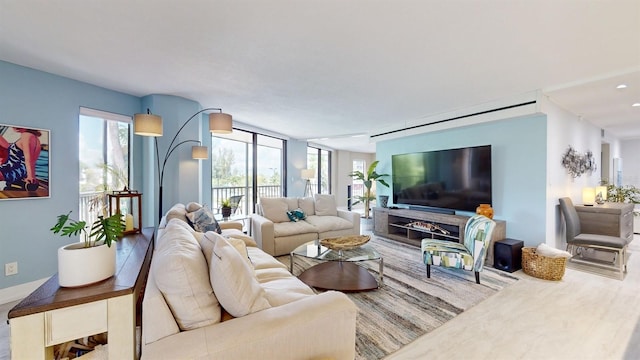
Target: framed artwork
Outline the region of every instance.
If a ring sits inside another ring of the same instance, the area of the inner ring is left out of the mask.
[[[18,125],[10,125],[0,124],[0,200],[31,199],[46,198],[50,197],[50,130],[23,127]]]

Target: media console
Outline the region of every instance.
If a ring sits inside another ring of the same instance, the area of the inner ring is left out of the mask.
[[[410,209],[394,209],[377,207],[373,209],[374,230],[374,234],[380,236],[395,240],[420,247],[422,238],[434,238],[460,242],[464,242],[464,230],[466,223],[470,217],[468,216],[444,214]],[[496,227],[493,232],[487,252],[487,257],[484,265],[493,266],[493,262],[494,242],[506,238],[506,222],[502,220],[494,220],[496,223]]]

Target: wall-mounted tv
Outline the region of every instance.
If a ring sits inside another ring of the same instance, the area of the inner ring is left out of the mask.
[[[474,211],[479,204],[484,203],[492,204],[492,176],[491,145],[481,146],[392,155],[392,187],[394,204],[415,206],[428,208],[468,211]]]

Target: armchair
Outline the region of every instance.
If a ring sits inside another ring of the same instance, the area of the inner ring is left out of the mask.
[[[582,233],[581,228],[580,219],[576,210],[570,198],[559,198],[560,208],[566,224],[566,234],[567,250],[573,255],[578,255],[578,258],[573,257],[568,261],[589,265],[593,265],[613,270],[617,272],[621,280],[627,271],[626,257],[627,259],[626,251],[629,240],[625,238],[613,236],[597,234]],[[602,264],[580,259],[582,257],[581,249],[589,248],[598,250],[611,252],[615,254],[611,265],[606,264]]]
[[[482,215],[475,215],[468,220],[465,226],[464,237],[464,243],[458,243],[452,241],[426,238],[422,240],[421,245],[423,256],[423,260],[426,265],[427,277],[430,278],[431,269],[431,265],[438,266],[462,269],[469,271],[474,271],[476,283],[480,284],[479,272],[482,271],[487,252],[487,248],[491,241],[492,233],[496,225],[494,221]]]

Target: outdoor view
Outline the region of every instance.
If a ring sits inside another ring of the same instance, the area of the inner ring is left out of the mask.
[[[254,149],[255,147],[255,176],[257,188],[257,197],[273,197],[282,196],[282,169],[284,140],[240,130],[236,129],[230,134],[212,136],[212,208],[215,212],[220,211],[222,200],[230,200],[233,214],[245,214],[252,213],[248,209],[253,209]]]
[[[109,120],[99,117],[80,115],[79,122],[80,202],[79,207],[79,218],[90,223],[94,221],[98,215],[107,214],[108,207],[106,191],[121,190],[128,184],[129,154],[129,123],[115,120]],[[122,211],[127,211],[127,204],[121,204]]]

